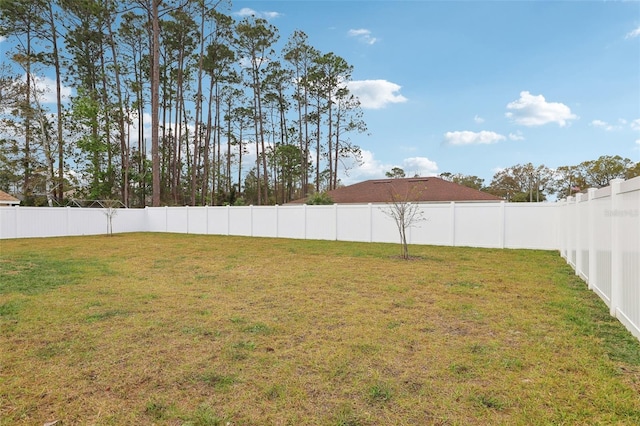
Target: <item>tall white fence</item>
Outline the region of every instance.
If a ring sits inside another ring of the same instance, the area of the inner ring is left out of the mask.
[[[174,232],[203,234],[242,235],[246,236],[372,242],[397,242],[399,238],[395,223],[385,213],[386,206],[368,204],[364,205],[296,206],[280,206],[147,208],[149,232]],[[424,204],[420,205],[426,220],[409,229],[408,236],[409,244],[419,244],[511,248],[557,249],[556,210],[552,204],[468,203],[446,203],[442,204]]]
[[[318,206],[297,205],[287,206],[207,207],[166,207],[138,209],[118,209],[112,220],[114,232],[163,232],[328,240],[372,242],[399,242],[399,237],[395,222],[385,214],[386,205],[340,205]],[[409,244],[419,244],[502,248],[557,249],[557,204],[504,203],[452,203],[420,204],[425,220],[408,229]],[[106,212],[102,209],[7,207],[0,209],[0,238],[19,238],[106,234],[108,229]]]
[[[577,274],[587,282],[589,287],[602,298],[610,309],[610,313],[621,321],[640,340],[640,177],[625,181],[613,180],[608,188],[590,189],[587,194],[580,194],[558,203],[560,207],[560,253],[575,270]]]
[[[608,305],[612,313],[640,340],[640,177],[626,181],[614,180],[609,187],[589,191],[556,203],[448,203],[420,205],[426,220],[409,229],[408,238],[410,244],[558,250],[576,272]],[[162,232],[372,242],[398,242],[399,238],[395,223],[384,213],[385,205],[370,205],[206,207],[165,207],[138,209],[119,209],[112,219],[114,232]],[[106,234],[108,230],[106,211],[101,209],[5,207],[0,209],[0,239]]]
[[[19,207],[0,207],[0,239],[66,236],[96,235],[108,233],[108,223],[105,209],[91,208],[79,208]],[[147,215],[144,209],[117,209],[115,214],[112,218],[113,232],[135,232],[147,230]]]

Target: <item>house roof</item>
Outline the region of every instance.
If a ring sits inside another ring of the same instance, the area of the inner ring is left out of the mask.
[[[0,191],[0,204],[7,204],[11,205],[16,204],[20,204],[20,200],[12,196],[1,190]]]
[[[470,201],[493,202],[502,201],[502,198],[436,177],[418,177],[414,178],[370,180],[336,189],[327,193],[334,202],[339,204],[386,203],[394,201],[432,202]],[[294,201],[294,203],[304,203],[305,199]]]

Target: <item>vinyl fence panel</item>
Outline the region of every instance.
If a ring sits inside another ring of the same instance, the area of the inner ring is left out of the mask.
[[[306,205],[301,205],[297,206],[289,206],[276,209],[278,213],[277,220],[278,237],[283,238],[306,239],[305,231],[306,227]]]
[[[307,206],[306,213],[306,239],[329,240],[337,240],[336,230],[336,222],[337,208],[336,204],[331,206]]]
[[[195,234],[208,234],[208,226],[209,222],[208,213],[208,207],[187,207],[187,219],[188,233]]]
[[[415,227],[411,228],[409,234],[409,242],[412,244],[427,244],[449,246],[455,245],[455,215],[456,203],[438,203],[434,204],[423,204],[424,209],[423,213],[424,221],[417,223]],[[397,242],[399,237],[394,240]],[[396,228],[396,234],[398,233]]]
[[[612,222],[609,213],[611,209],[611,188],[608,187],[597,190],[593,190],[589,192],[591,208],[590,212],[591,232],[590,250],[589,277],[588,281],[590,288],[594,290],[608,306],[610,306],[611,286]]]
[[[253,217],[252,219],[253,210],[252,206],[240,206],[238,207],[234,207],[230,213],[229,218],[229,235],[248,236],[253,236]]]
[[[251,236],[262,237],[278,237],[278,222],[277,218],[278,212],[278,206],[261,206],[259,207],[251,207],[252,213],[252,232]]]
[[[556,203],[436,203],[419,205],[424,219],[408,229],[408,243],[415,244],[558,250],[568,263],[606,303],[610,310],[636,337],[640,338],[640,177],[626,181],[614,180],[609,187],[589,191]],[[399,243],[398,230],[393,220],[385,212],[390,206],[369,205],[198,207],[165,207],[138,209],[118,209],[113,218],[113,232],[164,232],[306,239]],[[108,219],[103,208],[39,208],[17,207],[0,207],[0,239],[107,234]]]
[[[560,203],[561,214],[564,237],[560,240],[564,246],[559,250],[578,275],[587,281],[589,288],[595,291],[608,306],[611,314],[620,320],[636,337],[640,339],[640,176],[626,181],[614,179],[608,187],[589,190],[587,194],[571,197]]]
[[[459,246],[483,247],[488,248],[502,248],[503,220],[503,203],[479,204],[455,204],[454,221],[455,227],[454,232],[455,238],[454,245]]]
[[[504,203],[504,248],[520,248],[525,247],[533,249],[552,250],[558,250],[558,238],[560,222],[560,213],[556,204],[548,203],[535,204],[539,207],[534,209],[528,207],[529,203]]]
[[[400,239],[399,231],[395,222],[387,213],[389,207],[369,204],[370,212],[371,241],[390,243],[399,243]],[[409,230],[409,241],[422,241],[418,230],[423,226],[425,222],[421,222]]]
[[[108,234],[109,228],[107,210],[102,208],[90,208],[84,209],[67,207],[63,208],[41,207],[2,207],[0,211],[0,239],[9,238],[28,238]],[[146,231],[148,220],[145,210],[135,209],[115,209],[111,219],[113,233]]]
[[[614,240],[619,244],[619,255],[613,260],[617,260],[616,270],[613,274],[613,284],[617,286],[619,292],[614,299],[617,303],[615,307],[617,309],[614,313],[627,327],[636,330],[636,335],[640,337],[640,196],[640,177],[635,181],[618,182],[618,194],[612,215],[616,224],[614,231]]]
[[[346,241],[371,242],[371,205],[337,205],[336,220],[336,239],[342,241]]]

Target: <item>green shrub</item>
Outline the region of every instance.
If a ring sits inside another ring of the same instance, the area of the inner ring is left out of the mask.
[[[318,192],[308,197],[306,204],[311,205],[329,205],[334,204],[334,202],[329,195],[325,192]]]

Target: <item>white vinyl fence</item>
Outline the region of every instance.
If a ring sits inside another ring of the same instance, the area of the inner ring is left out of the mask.
[[[599,189],[590,189],[587,194],[580,194],[560,202],[560,253],[575,270],[578,275],[588,283],[589,288],[596,292],[605,302],[610,309],[610,313],[621,321],[640,340],[640,176],[627,181],[613,180],[610,186]]]
[[[395,222],[385,214],[386,205],[336,205],[325,206],[292,205],[288,206],[200,207],[165,207],[137,209],[118,209],[112,220],[114,233],[131,232],[162,232],[328,240],[371,242],[399,242],[399,237]],[[425,220],[408,229],[409,244],[418,244],[499,248],[558,249],[557,205],[549,203],[451,203],[420,204]],[[97,208],[0,207],[0,239],[107,234],[108,229],[106,210]]]
[[[620,320],[640,340],[640,176],[627,181],[614,180],[609,187],[589,191],[556,203],[437,203],[420,205],[426,219],[408,231],[408,243],[413,244],[558,250],[576,272],[609,306],[611,314]],[[385,205],[370,205],[205,207],[165,207],[137,209],[119,209],[113,219],[113,232],[161,232],[371,242],[398,242],[399,238],[395,223],[384,213]],[[0,211],[0,239],[105,234],[109,231],[105,209],[4,207]]]
[[[83,208],[67,207],[63,208],[49,207],[0,207],[0,239],[91,235],[108,234],[107,210],[99,208]],[[146,230],[147,226],[146,213],[144,209],[117,209],[116,213],[112,220],[113,224],[113,232],[136,232]]]

